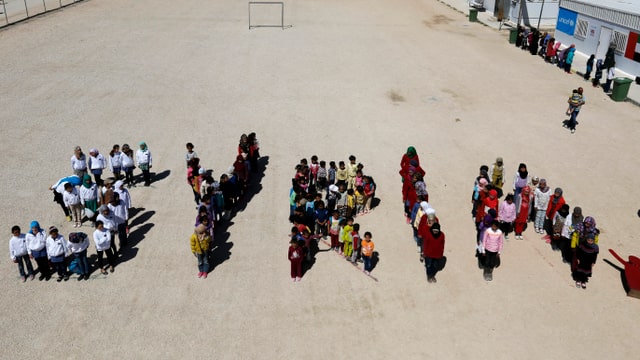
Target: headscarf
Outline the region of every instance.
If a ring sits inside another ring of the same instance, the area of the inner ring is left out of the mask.
[[[552,202],[554,205],[557,204],[562,197],[563,191],[561,188],[557,187],[554,191],[554,195],[552,197]],[[556,194],[560,194],[558,195],[556,197]]]
[[[430,229],[431,233],[432,234],[434,238],[439,238],[442,234],[440,230],[440,224],[438,223],[436,223],[432,225]],[[435,232],[434,234],[434,230],[437,230],[436,234]]]
[[[481,190],[484,190],[486,186],[488,183],[488,182],[485,178],[481,178],[479,181],[478,185]]]
[[[528,173],[526,164],[522,163],[520,163],[518,167],[518,173],[521,179],[525,179],[528,177]],[[524,166],[525,170],[523,171],[521,171],[521,167],[522,169]]]
[[[91,176],[88,174],[84,174],[83,178],[82,179],[82,184],[86,189],[91,188],[92,183],[91,180]]]
[[[410,158],[413,158],[417,154],[416,150],[413,146],[409,146],[407,149],[406,155]]]
[[[582,214],[582,210],[581,207],[575,206],[572,215],[572,221],[571,223],[575,225],[577,224],[581,224],[583,222],[584,218]]]
[[[585,240],[589,235],[594,237],[599,234],[599,230],[596,227],[596,223],[594,218],[590,216],[587,216],[582,223],[577,224],[574,228],[578,233],[581,241]]]
[[[114,187],[115,190],[120,190],[120,187],[124,184],[122,180],[119,180],[115,182]]]
[[[37,232],[39,232],[43,229],[40,228],[40,223],[39,225],[38,221],[34,220],[32,221],[31,222],[29,228],[31,229],[35,227],[39,228],[38,229]]]
[[[421,207],[423,212],[428,212],[426,211],[432,207],[427,203],[429,202],[423,201],[421,202],[420,203],[420,207]]]
[[[143,151],[147,150],[147,145],[144,141],[140,141],[142,142],[139,142],[139,145]]]
[[[539,189],[544,193],[548,192],[550,188],[547,186],[547,182],[546,179],[542,178],[544,179],[540,179],[539,184]]]
[[[569,214],[569,206],[568,204],[564,204],[558,211],[559,214],[564,218],[566,218]]]

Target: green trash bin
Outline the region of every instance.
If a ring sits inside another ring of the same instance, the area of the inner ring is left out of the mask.
[[[511,44],[515,44],[517,40],[517,29],[511,28],[509,34],[509,43]]]
[[[611,97],[614,101],[624,101],[627,97],[630,87],[632,80],[627,78],[615,78],[613,81],[613,87]]]
[[[470,8],[469,11],[469,21],[472,22],[477,22],[478,9]]]

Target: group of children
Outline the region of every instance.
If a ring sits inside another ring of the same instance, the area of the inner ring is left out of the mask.
[[[242,135],[237,149],[238,153],[227,173],[222,174],[217,182],[214,178],[212,170],[206,171],[200,164],[200,158],[194,150],[195,146],[190,142],[185,145],[187,150],[185,157],[187,168],[187,181],[193,193],[197,211],[194,233],[190,237],[191,250],[198,262],[198,277],[206,279],[210,268],[210,256],[213,249],[214,229],[217,222],[221,220],[230,218],[239,200],[245,195],[247,187],[251,180],[251,174],[258,171],[259,145],[255,133]]]
[[[535,231],[551,244],[552,249],[561,251],[564,262],[571,264],[572,277],[576,282],[576,287],[585,289],[597,257],[599,231],[596,226],[595,220],[592,216],[583,217],[581,207],[574,207],[572,215],[563,195],[563,190],[557,186],[552,193],[545,178],[530,177],[526,164],[520,163],[513,179],[512,188],[513,192],[508,193],[502,201],[498,200],[503,196],[504,176],[503,158],[498,157],[490,170],[486,165],[480,166],[480,172],[475,181],[472,197],[472,214],[477,229],[476,244],[476,255],[479,259],[479,264],[484,270],[485,280],[491,281],[493,269],[500,265],[500,254],[510,233],[514,231],[516,240],[524,240],[523,233],[531,222]]]
[[[371,176],[367,176],[363,174],[364,165],[356,162],[356,156],[350,155],[348,165],[343,161],[339,161],[339,168],[334,161],[330,161],[328,169],[325,161],[318,161],[318,157],[313,155],[309,164],[306,158],[300,160],[299,164],[295,166],[295,173],[292,179],[292,186],[289,193],[290,217],[291,222],[297,221],[307,226],[317,234],[322,230],[334,210],[338,212],[340,218],[356,217],[368,214],[372,209],[376,188],[375,182]],[[317,214],[315,209],[325,209]]]
[[[359,233],[359,224],[354,224],[354,218],[367,214],[371,211],[376,188],[372,177],[363,174],[364,165],[357,163],[354,155],[349,156],[349,162],[339,161],[337,167],[335,161],[330,161],[328,169],[325,161],[318,161],[318,157],[313,155],[309,164],[306,158],[296,165],[290,193],[290,220],[293,224],[288,258],[291,262],[291,276],[294,281],[299,281],[302,276],[302,263],[304,259],[311,262],[317,249],[317,242],[320,237],[325,238],[328,234],[331,240],[330,247],[355,265],[359,261],[363,261],[365,274],[369,274],[372,269],[373,244],[371,232],[366,232],[363,240]]]
[[[30,230],[25,234],[21,232],[21,228],[17,225],[11,228],[12,236],[9,241],[10,257],[13,262],[17,264],[21,281],[34,280],[36,272],[40,274],[39,279],[49,281],[54,273],[58,274],[57,282],[67,281],[72,273],[78,273],[78,281],[90,279],[91,269],[87,255],[89,244],[89,237],[84,232],[70,232],[68,240],[61,234],[56,226],[50,226],[47,233],[37,221],[32,221],[29,226]],[[106,221],[97,220],[93,238],[98,257],[97,267],[103,275],[107,275],[107,268],[113,273],[116,264],[115,241],[115,231],[105,226]],[[38,267],[34,269],[31,262],[31,258],[35,261]],[[105,253],[107,258],[107,266],[103,263]],[[73,257],[72,261],[68,260],[69,255]]]
[[[437,283],[435,275],[444,268],[446,261],[444,254],[445,234],[441,230],[441,226],[435,210],[429,203],[429,196],[424,178],[426,173],[421,166],[419,157],[414,147],[410,146],[401,159],[399,173],[402,179],[402,196],[406,221],[412,227],[413,238],[416,243],[420,259],[424,264],[428,283]]]
[[[80,231],[86,218],[95,229],[92,234],[98,257],[97,267],[103,274],[107,274],[107,267],[112,273],[116,264],[117,256],[127,244],[129,229],[129,212],[132,206],[130,193],[125,184],[130,188],[135,186],[132,172],[136,166],[142,169],[146,186],[151,182],[147,172],[151,166],[151,155],[145,143],[141,142],[135,156],[128,145],[124,144],[121,151],[119,145],[114,145],[108,157],[109,161],[95,148],[90,149],[88,158],[82,151],[81,146],[76,146],[71,161],[71,168],[74,174],[59,180],[50,187],[54,195],[54,201],[60,205],[68,222],[73,222],[76,231],[70,233],[66,240],[53,225],[46,233],[36,221],[31,222],[28,234],[22,234],[19,225],[12,226],[12,237],[10,241],[10,257],[18,266],[21,280],[34,279],[36,273],[40,273],[39,280],[50,280],[52,273],[51,266],[58,274],[58,281],[68,280],[71,273],[79,273],[78,280],[89,280],[91,269],[87,257],[89,238],[86,233]],[[108,166],[114,176],[103,179],[103,171]],[[35,260],[39,268],[34,270],[31,259]],[[106,254],[107,266],[103,265],[103,259]],[[72,254],[74,259],[69,261],[68,256]],[[120,246],[116,248],[116,236]]]

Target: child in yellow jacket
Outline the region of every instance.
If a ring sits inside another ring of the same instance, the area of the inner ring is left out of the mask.
[[[191,250],[194,255],[198,260],[198,267],[199,269],[198,278],[202,278],[206,279],[209,269],[208,251],[210,247],[211,237],[207,229],[206,225],[201,224],[196,227],[194,232],[191,236],[190,240],[191,246]]]
[[[352,235],[354,219],[350,216],[347,220],[346,226],[345,224],[342,238],[343,244],[343,254],[349,261],[353,252],[353,240]]]

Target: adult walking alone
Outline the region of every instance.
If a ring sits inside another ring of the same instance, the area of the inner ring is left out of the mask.
[[[575,133],[575,130],[578,123],[577,121],[577,117],[581,109],[581,106],[585,104],[586,102],[586,98],[583,93],[583,88],[581,87],[579,88],[578,89],[578,93],[580,97],[580,98],[577,104],[573,109],[573,110],[570,115],[570,118],[568,123],[568,127],[571,131],[571,133]],[[569,99],[568,102],[571,106],[571,99]]]

